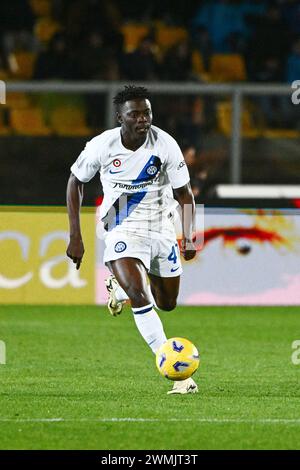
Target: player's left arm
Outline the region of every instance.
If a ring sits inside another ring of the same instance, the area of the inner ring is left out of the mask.
[[[184,258],[186,261],[193,259],[196,255],[196,248],[193,241],[194,237],[193,232],[195,220],[195,203],[194,198],[191,187],[190,182],[183,186],[175,189],[173,188],[174,197],[177,201],[181,208],[183,237],[182,235],[181,251]]]

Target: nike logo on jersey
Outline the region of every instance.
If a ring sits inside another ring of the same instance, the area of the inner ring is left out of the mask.
[[[174,272],[178,270],[180,268],[178,267],[177,268],[173,268],[172,267],[171,272]]]
[[[115,171],[109,170],[110,175],[111,174],[115,174],[118,173],[123,172],[123,170]]]

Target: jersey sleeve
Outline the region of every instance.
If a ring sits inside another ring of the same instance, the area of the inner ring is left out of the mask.
[[[86,145],[84,149],[80,154],[75,162],[71,167],[71,171],[76,177],[81,182],[85,183],[91,180],[100,169],[101,165],[99,152],[94,142],[90,140]]]
[[[169,135],[168,144],[168,158],[166,167],[166,171],[171,185],[173,189],[179,188],[187,184],[190,180],[189,173],[182,153],[179,146],[175,140]]]

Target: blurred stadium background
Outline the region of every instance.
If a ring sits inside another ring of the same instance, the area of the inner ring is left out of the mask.
[[[2,4],[0,38],[0,78],[7,83],[7,103],[0,108],[0,130],[2,155],[1,203],[16,204],[64,204],[65,170],[79,152],[85,141],[115,123],[111,102],[111,98],[121,82],[146,82],[153,93],[155,123],[170,132],[181,144],[189,163],[195,195],[199,201],[209,203],[216,195],[216,187],[221,184],[297,185],[299,171],[298,142],[300,131],[300,106],[292,105],[290,83],[300,78],[300,14],[298,1],[192,1],[151,1],[146,5],[139,2],[85,0],[13,0]],[[100,192],[96,183],[86,191],[85,204],[93,205]],[[19,170],[12,178],[7,177],[17,164]],[[55,177],[55,192],[51,185]],[[39,177],[31,169],[33,165]]]
[[[112,97],[124,83],[144,83],[153,94],[154,123],[171,133],[180,144],[188,164],[196,202],[206,206],[206,241],[200,263],[194,266],[207,279],[206,294],[199,299],[196,284],[188,288],[194,273],[185,274],[183,291],[191,293],[180,301],[190,303],[222,302],[247,303],[245,286],[253,285],[251,303],[264,303],[266,290],[269,298],[285,300],[284,289],[288,284],[294,293],[291,303],[299,302],[296,252],[300,236],[297,209],[300,205],[299,173],[300,106],[293,104],[291,83],[300,77],[300,1],[250,1],[242,0],[149,2],[145,5],[138,2],[87,0],[13,0],[2,4],[0,38],[0,77],[6,86],[6,102],[0,105],[1,172],[0,177],[2,213],[1,219],[2,275],[1,279],[2,301],[63,302],[91,302],[91,292],[96,291],[96,301],[105,302],[102,282],[106,272],[101,264],[101,246],[93,241],[94,221],[88,224],[90,252],[89,265],[81,280],[73,272],[74,280],[58,276],[66,271],[68,262],[63,257],[67,234],[66,215],[52,206],[65,206],[65,189],[70,166],[88,140],[105,129],[116,126]],[[101,189],[97,176],[85,189],[84,206],[94,207],[101,202]],[[36,296],[34,275],[28,271],[22,276],[25,267],[40,269],[39,279],[48,279],[47,290]],[[205,252],[211,261],[211,249],[219,261],[219,283],[205,265]],[[228,260],[222,250],[216,256],[220,243],[241,259],[233,270],[236,258]],[[49,252],[57,257],[48,266],[48,271],[38,267]],[[239,294],[239,300],[222,296],[231,291]],[[227,286],[225,272],[235,273]],[[271,211],[245,213],[245,208]],[[270,293],[274,286],[279,289],[277,297]],[[96,277],[91,266],[96,255]],[[209,294],[212,288],[218,291],[217,298]],[[214,207],[223,209],[217,217]],[[274,251],[269,254],[267,245],[272,245]],[[83,294],[88,283],[89,297]],[[234,216],[227,208],[237,208]],[[266,281],[266,266],[270,266],[270,271]],[[43,206],[37,213],[32,206]],[[86,217],[93,218],[93,208]],[[286,258],[281,257],[285,248]]]

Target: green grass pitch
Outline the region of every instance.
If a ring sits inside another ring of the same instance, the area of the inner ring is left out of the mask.
[[[0,449],[84,449],[137,450],[169,449],[176,450],[226,449],[300,449],[300,365],[292,365],[292,341],[300,338],[300,308],[292,307],[177,307],[176,311],[161,314],[168,337],[183,336],[193,341],[200,350],[201,364],[194,377],[199,386],[199,394],[182,396],[166,394],[172,383],[158,375],[152,353],[137,331],[129,307],[117,318],[111,318],[105,308],[82,306],[0,306],[0,339],[6,343],[6,365],[0,365]]]

